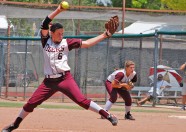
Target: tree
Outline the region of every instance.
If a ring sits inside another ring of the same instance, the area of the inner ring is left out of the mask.
[[[113,6],[114,7],[123,7],[123,0],[112,0]],[[132,7],[132,0],[125,0],[125,6],[129,8]]]
[[[164,9],[179,10],[186,10],[186,0],[161,0],[162,4],[162,8]]]
[[[153,9],[160,9],[161,5],[161,0],[132,0],[132,7],[134,8],[138,8]]]
[[[132,8],[130,7],[135,8],[140,8],[155,9],[160,9],[161,5],[161,0],[125,0],[125,6],[128,8]],[[112,0],[113,6],[114,7],[122,7],[123,5],[123,0]]]
[[[81,5],[88,6],[95,6],[96,4],[96,0],[72,0],[72,4],[75,5],[79,5],[79,1],[81,4]]]
[[[161,4],[162,6],[161,1],[162,0],[148,0],[146,7],[148,9],[154,9],[158,10],[161,9]]]

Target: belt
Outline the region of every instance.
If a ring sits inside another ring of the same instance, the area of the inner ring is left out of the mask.
[[[45,75],[45,78],[57,78],[61,77],[65,75],[65,72],[62,72],[62,73],[51,75]]]

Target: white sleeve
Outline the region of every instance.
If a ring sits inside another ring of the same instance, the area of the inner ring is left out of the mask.
[[[173,86],[171,84],[166,81],[164,81],[163,84],[163,86]]]

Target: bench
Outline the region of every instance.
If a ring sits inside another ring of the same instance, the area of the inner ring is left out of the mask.
[[[162,92],[160,96],[157,96],[158,99],[165,99],[170,100],[168,99],[173,100],[174,100],[176,107],[178,105],[177,100],[182,98],[182,97],[181,93],[182,89],[181,87],[170,87],[172,88],[167,88]]]
[[[181,93],[182,88],[180,87],[170,87],[172,88],[167,88],[162,91],[161,94],[162,95],[157,96],[157,103],[162,99],[166,99],[168,102],[168,100],[172,100],[174,101],[176,106],[178,105],[177,100],[182,98]],[[131,93],[132,100],[133,99],[141,100],[139,99],[144,98],[145,94],[147,94],[150,89],[150,87],[135,87],[130,91]]]
[[[135,87],[129,92],[131,93],[131,97],[134,99],[136,99],[141,100],[139,99],[144,98],[144,94],[148,93],[148,92],[150,89],[150,87]]]

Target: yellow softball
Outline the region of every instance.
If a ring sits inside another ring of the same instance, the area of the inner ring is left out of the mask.
[[[68,9],[69,7],[69,3],[65,1],[62,1],[61,3],[61,7],[64,9]]]

